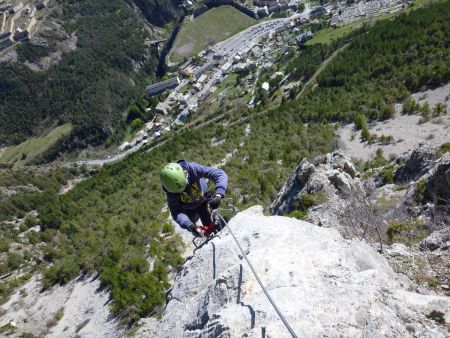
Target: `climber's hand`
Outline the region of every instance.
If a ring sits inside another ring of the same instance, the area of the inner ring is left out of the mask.
[[[216,194],[216,195],[210,198],[208,202],[211,208],[211,209],[215,209],[219,208],[222,199],[222,195],[218,194]]]
[[[189,230],[194,236],[199,237],[203,237],[205,236],[203,228],[201,226],[197,226],[193,224],[189,227]]]

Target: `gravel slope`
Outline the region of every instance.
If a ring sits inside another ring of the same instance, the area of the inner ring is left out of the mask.
[[[419,115],[401,115],[402,104],[396,105],[396,114],[394,118],[386,121],[373,123],[369,125],[369,131],[378,135],[389,135],[393,136],[396,142],[389,145],[374,144],[370,145],[365,142],[360,142],[360,132],[354,130],[354,124],[350,124],[340,128],[337,132],[341,137],[341,150],[345,155],[363,160],[367,160],[375,155],[377,149],[382,148],[386,156],[393,154],[398,156],[408,151],[416,148],[423,143],[433,147],[437,147],[446,142],[450,142],[450,83],[436,89],[418,93],[412,95],[415,100],[420,103],[428,102],[431,108],[437,103],[441,102],[447,105],[447,115],[432,119],[428,122],[423,124],[418,124],[420,117]],[[356,136],[351,140],[353,134]]]

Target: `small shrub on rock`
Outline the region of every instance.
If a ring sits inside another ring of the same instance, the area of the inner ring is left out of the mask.
[[[418,112],[420,108],[420,105],[411,97],[409,97],[405,102],[403,105],[402,110],[402,114],[407,114],[409,115],[414,114]]]
[[[410,221],[394,221],[390,223],[387,228],[386,233],[388,239],[390,243],[397,241],[409,245],[411,245],[420,241],[428,235],[427,231],[423,227],[423,222],[419,220],[414,220]]]
[[[327,199],[324,193],[320,192],[315,193],[309,193],[302,196],[298,201],[294,203],[294,208],[295,210],[288,214],[289,217],[293,217],[299,219],[306,219],[308,211],[311,207],[319,205],[325,203]]]

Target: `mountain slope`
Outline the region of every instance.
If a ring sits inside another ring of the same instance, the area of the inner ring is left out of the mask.
[[[446,320],[450,320],[450,297],[420,295],[406,291],[410,282],[400,275],[395,274],[384,258],[363,242],[355,240],[344,240],[335,229],[318,227],[308,223],[289,218],[258,214],[259,207],[254,207],[236,215],[231,221],[230,225],[273,298],[299,337],[339,336],[352,337],[372,337],[376,336],[399,337],[446,337],[447,331],[429,318],[431,311],[443,313]],[[262,332],[271,337],[288,337],[288,333],[256,281],[249,268],[239,253],[237,247],[228,231],[224,230],[219,237],[195,252],[178,273],[168,297],[168,302],[161,320],[143,319],[144,326],[138,331],[137,337],[236,337],[240,336],[259,337]]]
[[[395,78],[398,73],[408,74],[409,62],[401,62],[409,47],[402,43],[396,46],[396,41],[403,39],[390,31],[396,31],[397,23],[410,28],[400,31],[413,43],[417,34],[425,44],[431,31],[446,37],[449,0],[408,16],[399,16],[394,23],[386,22],[378,23],[373,33],[370,27],[353,37],[351,45],[328,64],[322,74],[337,81],[327,89],[345,92],[345,96],[329,95],[319,88],[310,92],[306,101],[293,100],[269,111],[264,107],[249,111],[239,109],[224,112],[230,107],[224,106],[218,113],[224,113],[225,123],[218,122],[202,129],[181,131],[163,145],[146,153],[136,153],[119,163],[103,168],[65,195],[58,196],[56,201],[39,206],[39,221],[41,233],[33,239],[45,254],[39,257],[39,269],[44,272],[44,284],[48,289],[54,284],[64,284],[79,275],[80,271],[87,274],[99,272],[101,282],[111,290],[111,306],[114,314],[121,314],[131,323],[140,317],[157,314],[160,305],[164,304],[165,290],[169,287],[168,274],[182,263],[177,253],[181,247],[166,225],[168,214],[162,209],[165,203],[158,177],[159,170],[167,162],[182,158],[212,165],[222,163],[230,178],[229,196],[234,197],[237,205],[243,207],[259,203],[268,206],[276,196],[287,176],[301,159],[328,152],[335,147],[335,126],[326,123],[334,120],[345,121],[352,120],[356,112],[362,111],[375,118],[388,102],[392,102],[397,95],[386,97],[382,96],[401,82],[388,81],[389,76]],[[355,66],[356,73],[346,74],[343,65],[352,63],[355,56],[363,55],[365,62],[372,65],[376,62],[390,64],[382,82],[375,74],[364,74],[364,62]],[[431,39],[434,48],[422,48],[415,43],[415,48],[423,53],[416,66],[421,69],[428,67],[424,60],[428,58],[435,60],[437,54],[445,58],[448,52],[439,40]],[[314,55],[301,51],[293,65],[300,70],[299,79],[308,72],[314,73]],[[371,39],[379,41],[385,35],[383,55],[396,55],[399,59],[391,63],[365,51]],[[361,103],[354,97],[366,96],[377,101],[380,106]],[[420,85],[428,83],[428,75],[440,74],[440,68],[430,67],[431,73],[421,79]],[[357,81],[363,76],[367,88],[374,89],[366,93],[361,91]],[[32,264],[34,258],[24,255],[27,264]],[[419,34],[414,30],[416,20],[423,23],[417,30]],[[333,71],[334,67],[343,68],[343,74]],[[324,124],[311,123],[320,119]],[[157,261],[149,264],[148,257]],[[322,105],[315,105],[314,100],[320,101]],[[5,225],[5,233],[10,229]],[[348,107],[354,101],[354,106]]]
[[[73,133],[59,146],[63,151],[102,143],[117,131],[124,119],[123,114],[132,98],[142,93],[143,89],[154,77],[158,60],[157,49],[145,43],[146,39],[154,40],[156,33],[150,33],[133,9],[124,0],[105,0],[93,1],[84,0],[65,2],[54,13],[52,18],[61,28],[65,35],[74,37],[75,49],[61,55],[61,60],[46,70],[36,71],[29,68],[24,62],[30,63],[53,54],[56,38],[50,35],[45,39],[32,37],[30,42],[21,44],[17,49],[18,62],[0,62],[0,117],[3,121],[0,125],[0,145],[17,143],[50,127],[68,122],[73,123]],[[169,7],[177,5],[167,1]],[[171,21],[172,16],[162,17]]]

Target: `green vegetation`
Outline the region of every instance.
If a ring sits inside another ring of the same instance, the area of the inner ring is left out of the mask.
[[[395,165],[391,165],[393,164],[389,165],[384,168],[379,175],[382,179],[383,184],[392,184],[394,179],[394,174],[396,169]]]
[[[366,21],[357,21],[343,26],[337,27],[329,27],[315,32],[313,38],[305,43],[305,45],[310,46],[317,44],[329,44],[342,38],[346,36],[353,31],[362,27]]]
[[[21,338],[41,338],[38,336],[36,336],[31,333],[27,332],[23,333],[18,337]]]
[[[165,291],[168,286],[167,270],[175,268],[182,262],[178,253],[181,249],[180,240],[172,235],[173,228],[165,224],[169,215],[161,213],[165,197],[160,188],[158,173],[164,163],[183,157],[189,151],[189,159],[208,164],[218,163],[231,150],[239,148],[239,154],[231,159],[225,168],[230,177],[230,184],[234,187],[236,199],[242,198],[242,206],[248,206],[257,203],[269,204],[282,184],[284,179],[300,158],[307,156],[311,157],[329,150],[333,135],[333,127],[313,125],[306,127],[301,123],[291,123],[297,117],[281,112],[251,121],[252,133],[245,139],[245,124],[240,123],[229,129],[219,125],[204,130],[182,131],[163,146],[150,153],[132,155],[123,162],[107,167],[66,194],[59,197],[57,202],[40,209],[44,233],[53,234],[46,259],[54,265],[45,272],[45,287],[55,283],[64,283],[77,275],[80,270],[86,273],[99,272],[102,283],[111,289],[113,311],[130,321],[153,314],[156,308],[165,302]],[[221,147],[210,148],[209,141],[200,144],[197,140],[210,140],[213,136],[226,141]],[[152,271],[148,271],[147,254],[155,260]],[[272,156],[278,156],[287,165],[280,168]],[[268,141],[268,136],[272,145],[271,151],[262,145]],[[275,135],[274,130],[283,128],[283,136]],[[246,144],[240,147],[242,140]]]
[[[300,100],[289,101],[276,108],[264,111],[264,107],[251,111],[244,109],[226,111],[226,107],[219,107],[217,113],[224,112],[226,120],[236,122],[226,127],[219,125],[211,125],[200,130],[182,130],[162,146],[149,153],[135,154],[121,162],[107,167],[66,194],[58,197],[57,201],[40,209],[43,233],[51,238],[52,246],[47,248],[46,261],[53,264],[45,273],[45,284],[62,283],[75,276],[80,270],[86,273],[99,272],[102,283],[111,289],[113,311],[131,322],[139,317],[152,314],[164,300],[168,271],[183,262],[179,259],[180,242],[175,236],[162,234],[170,229],[164,226],[168,216],[160,211],[165,202],[159,185],[158,172],[165,162],[182,158],[212,165],[218,163],[229,153],[236,151],[224,167],[230,178],[230,194],[241,208],[256,204],[269,205],[288,175],[301,159],[330,151],[334,135],[334,128],[326,123],[333,121],[354,121],[357,112],[369,118],[389,118],[391,104],[409,96],[410,91],[424,84],[439,84],[449,79],[448,65],[433,57],[437,53],[445,53],[445,38],[438,33],[448,31],[448,2],[409,15],[400,15],[394,22],[383,21],[376,24],[368,31],[357,33],[349,47],[341,51],[324,69],[317,79],[318,86]],[[304,67],[298,74],[299,79],[314,72],[320,63],[313,59],[318,53],[309,53],[307,48],[292,64],[292,69]],[[315,199],[309,195],[299,205],[299,209],[306,209],[315,204]],[[402,53],[419,47],[412,64]],[[224,141],[221,147],[210,147],[212,137]],[[147,254],[155,260],[153,271],[148,271]],[[432,29],[440,38],[435,40],[428,32]],[[246,123],[250,124],[251,132],[245,137]],[[418,73],[422,76],[415,82],[410,77]],[[385,162],[384,157],[379,152],[377,162]]]
[[[369,25],[373,24],[378,21],[383,20],[392,19],[396,16],[403,13],[407,13],[418,8],[432,3],[440,0],[417,0],[413,2],[412,7],[406,9],[400,12],[390,13],[383,15],[371,18],[367,18],[360,20],[341,26],[331,26],[324,29],[318,31],[311,40],[307,41],[305,45],[324,44],[329,44],[340,39],[349,36],[353,32],[359,29],[365,25]]]
[[[414,114],[420,111],[420,104],[419,104],[411,97],[410,97],[406,99],[402,107],[402,114],[406,114],[411,115],[409,114]]]
[[[427,181],[424,179],[420,179],[417,183],[414,191],[417,202],[420,202],[424,200],[425,194]]]
[[[365,26],[351,34],[351,44],[335,56],[317,78],[317,86],[300,100],[293,100],[285,103],[283,108],[295,111],[306,121],[352,121],[357,113],[363,113],[367,119],[386,119],[393,116],[394,111],[393,107],[396,102],[404,100],[423,86],[436,86],[450,81],[450,64],[445,61],[450,52],[445,47],[450,41],[448,21],[449,2],[445,1],[420,10],[397,16],[394,20],[382,20],[369,27]],[[345,44],[345,41],[336,41],[330,48]]]
[[[443,144],[442,144],[437,152],[437,156],[440,156],[444,154],[445,153],[450,152],[450,142],[448,142]]]
[[[60,169],[53,169],[46,172],[37,173],[32,170],[8,170],[0,171],[0,186],[14,192],[5,196],[0,195],[0,222],[10,220],[16,217],[20,218],[25,217],[27,213],[54,201],[62,186],[66,184],[69,179],[79,175],[78,169],[74,168],[64,168]],[[28,217],[28,226],[33,223],[32,217]],[[3,235],[7,234],[6,230]]]
[[[64,307],[62,307],[56,311],[53,315],[53,318],[58,321],[61,320],[64,315]]]
[[[30,169],[10,169],[0,171],[0,252],[5,253],[0,264],[0,274],[4,277],[0,282],[0,304],[7,300],[11,292],[30,278],[29,273],[18,278],[6,278],[11,272],[16,271],[27,265],[32,265],[32,271],[44,268],[39,263],[34,265],[35,261],[41,262],[42,253],[39,248],[45,243],[49,243],[52,237],[50,232],[39,232],[31,231],[22,237],[18,235],[39,224],[37,217],[28,213],[55,201],[61,188],[70,179],[80,175],[78,168],[64,168],[60,169],[43,169],[38,171]],[[25,245],[27,249],[19,252],[9,251],[11,243]],[[17,218],[22,220],[18,223],[11,222]],[[39,243],[39,247],[28,246]]]
[[[22,166],[41,155],[57,142],[57,141],[70,133],[73,127],[69,124],[65,124],[53,129],[51,132],[44,136],[31,138],[24,142],[16,146],[7,147],[5,151],[1,154],[0,163],[7,163],[12,164],[15,166]]]
[[[433,118],[438,117],[442,115],[446,115],[447,112],[446,107],[442,102],[438,102],[433,108],[432,112],[432,116]]]
[[[386,165],[388,162],[384,157],[384,153],[382,149],[381,148],[377,148],[375,156],[372,159],[367,161],[364,166],[364,171],[368,169],[378,168]]]
[[[16,326],[15,326],[10,323],[8,323],[0,327],[0,333],[3,334],[9,335],[13,334],[16,330]]]
[[[327,199],[324,193],[319,192],[313,194],[309,193],[302,196],[299,200],[295,202],[293,207],[295,210],[291,212],[288,216],[303,220],[306,219],[309,209],[315,206],[325,203]]]
[[[204,49],[226,39],[251,26],[256,24],[256,20],[244,14],[238,10],[230,6],[223,6],[211,9],[196,18],[192,22],[188,16],[185,19],[168,58],[172,62],[181,62],[184,58],[188,58],[198,53]]]
[[[393,188],[394,191],[398,191],[405,190],[408,188],[408,184],[397,184],[399,185],[395,185]]]
[[[91,145],[99,145],[125,127],[123,114],[132,99],[142,92],[143,88],[152,78],[155,72],[157,57],[156,48],[145,46],[145,39],[151,37],[131,7],[121,0],[64,1],[54,15],[68,34],[75,33],[78,38],[76,50],[63,55],[62,60],[47,71],[35,72],[20,63],[0,62],[0,73],[0,144],[18,144],[34,134],[39,134],[56,123],[60,125],[70,123],[73,127],[71,133],[57,142],[49,151],[48,159],[53,159],[62,151],[68,151]],[[19,48],[19,56],[27,59],[39,57],[43,51],[27,46]],[[133,63],[143,66],[136,73],[133,68]]]
[[[0,282],[0,304],[1,304],[5,303],[8,299],[10,294],[14,291],[21,285],[22,285],[31,278],[31,274],[26,274],[20,277],[8,280],[4,280]],[[1,334],[1,329],[0,332]]]
[[[179,254],[183,248],[179,238],[173,234],[173,228],[166,224],[169,215],[161,211],[166,199],[160,187],[158,173],[164,163],[182,158],[210,165],[218,164],[229,154],[234,154],[223,167],[229,176],[229,193],[238,207],[243,208],[256,204],[269,205],[288,176],[302,158],[312,158],[333,149],[335,127],[329,122],[340,121],[352,122],[359,113],[367,120],[388,118],[392,113],[392,104],[409,97],[411,92],[424,85],[438,85],[450,80],[450,67],[445,61],[448,54],[450,1],[407,15],[399,15],[394,22],[383,21],[354,33],[351,44],[328,63],[317,77],[317,86],[300,99],[285,101],[277,107],[259,106],[254,110],[231,108],[221,104],[213,114],[224,114],[224,119],[230,122],[226,127],[219,123],[196,129],[183,129],[172,137],[167,136],[167,142],[150,152],[136,153],[119,163],[106,166],[66,194],[58,196],[51,202],[37,207],[42,231],[38,235],[30,234],[27,240],[42,245],[43,261],[40,268],[44,273],[44,287],[66,282],[81,272],[87,274],[99,273],[100,281],[111,290],[113,312],[129,322],[135,322],[139,317],[156,314],[160,305],[164,304],[169,272],[175,271],[182,262]],[[298,79],[305,79],[315,73],[322,62],[317,55],[323,60],[345,44],[343,40],[326,47],[308,47],[291,62],[290,66]],[[320,194],[303,196],[296,207],[303,212],[324,200]],[[408,233],[410,225],[393,224],[390,231],[393,240],[404,232]],[[386,164],[382,151],[378,151],[377,156],[368,166],[382,166]],[[218,147],[211,147],[212,138],[225,141]],[[12,238],[8,237],[3,244],[4,249]],[[247,123],[251,131],[246,135]],[[150,270],[149,259],[154,267]],[[390,179],[389,170],[385,176]]]
[[[408,97],[402,107],[402,114],[408,114],[408,115],[420,113],[421,117],[419,121],[420,124],[428,122],[432,118],[438,117],[447,113],[445,105],[441,102],[439,102],[431,109],[427,101],[422,104],[417,103],[412,97]]]
[[[403,243],[407,245],[412,245],[420,241],[428,236],[428,232],[424,229],[422,221],[418,220],[413,220],[411,221],[394,221],[389,224],[386,231],[386,234],[390,243],[395,242],[393,241]]]
[[[27,332],[23,333],[18,337],[21,338],[41,338],[38,336],[36,336],[31,333]]]

